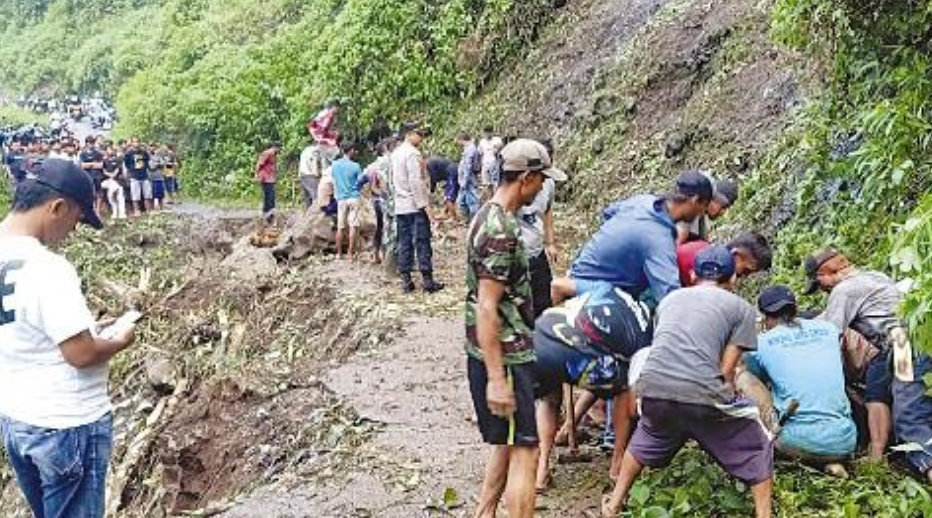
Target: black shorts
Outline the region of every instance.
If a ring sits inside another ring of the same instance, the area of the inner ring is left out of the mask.
[[[541,398],[560,391],[565,383],[587,390],[602,399],[608,399],[629,389],[627,382],[629,361],[609,355],[598,355],[588,354],[551,338],[535,330],[535,348],[537,359],[534,365],[536,383],[535,388],[536,397]]]
[[[532,297],[535,319],[541,316],[544,311],[552,307],[551,290],[551,284],[553,279],[549,261],[545,253],[543,252],[537,256],[529,258],[529,270],[531,283]]]
[[[89,174],[93,182],[96,195],[100,197],[104,197],[104,193],[102,187],[102,183],[104,179],[103,174]]]
[[[506,366],[506,375],[515,393],[517,411],[508,419],[493,415],[488,407],[486,396],[488,377],[484,362],[469,357],[467,367],[470,389],[480,431],[484,442],[494,445],[517,446],[536,446],[539,442],[536,423],[534,385],[534,373],[533,364]]]
[[[891,350],[879,352],[874,358],[869,361],[866,370],[866,380],[865,403],[883,403],[889,406],[893,404],[892,387],[893,382],[892,359]]]

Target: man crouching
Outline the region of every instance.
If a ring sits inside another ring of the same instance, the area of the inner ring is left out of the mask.
[[[634,389],[641,400],[641,418],[623,459],[616,486],[610,498],[604,503],[602,513],[606,518],[618,515],[633,484],[645,466],[664,468],[689,439],[693,439],[721,465],[725,471],[751,487],[758,518],[769,518],[772,514],[773,468],[773,450],[770,439],[759,419],[757,408],[746,404],[738,398],[734,386],[735,370],[743,351],[756,349],[756,312],[747,302],[732,293],[735,280],[735,266],[732,254],[724,246],[714,245],[701,251],[696,257],[694,271],[699,280],[696,286],[674,291],[659,304],[653,346]]]

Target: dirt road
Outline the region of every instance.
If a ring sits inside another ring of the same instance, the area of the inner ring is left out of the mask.
[[[394,282],[374,266],[352,267],[347,263],[330,262],[322,265],[318,274],[339,283],[338,290],[349,296],[379,297],[385,305],[398,305],[403,318],[400,332],[390,344],[358,353],[321,376],[323,385],[365,422],[376,422],[378,431],[372,439],[351,453],[353,461],[346,471],[336,471],[305,485],[277,484],[258,489],[221,516],[227,518],[292,517],[334,518],[357,517],[403,518],[415,516],[469,516],[473,510],[487,452],[480,439],[466,383],[461,304],[463,291],[460,252],[463,228],[441,232],[438,239],[439,277],[449,283],[447,290],[434,296],[401,297]],[[554,491],[540,499],[540,517],[591,516],[597,508],[598,498],[608,483],[606,458],[599,455],[593,464],[557,467]]]

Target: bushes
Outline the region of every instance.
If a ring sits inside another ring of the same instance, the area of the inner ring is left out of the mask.
[[[260,3],[249,0],[96,0],[85,6],[62,0],[52,2],[40,23],[6,30],[8,36],[34,53],[28,63],[5,45],[0,58],[0,76],[9,78],[10,85],[29,91],[44,87],[87,92],[99,89],[114,93],[121,118],[115,134],[175,141],[188,157],[188,171],[196,171],[196,177],[187,179],[188,185],[207,190],[201,194],[238,195],[242,179],[249,181],[256,152],[269,140],[280,139],[285,143],[286,155],[294,155],[305,145],[305,123],[327,99],[340,98],[349,104],[343,125],[352,134],[364,134],[377,119],[395,123],[414,117],[443,121],[454,105],[470,95],[511,56],[520,51],[550,14],[552,0],[313,0],[272,0]],[[86,40],[84,27],[92,19],[97,33]],[[0,0],[0,9],[10,10],[17,0]],[[35,17],[32,11],[20,15],[20,24]]]
[[[776,228],[779,264],[778,277],[801,282],[800,267],[803,257],[816,249],[833,244],[851,253],[853,260],[867,267],[889,269],[891,252],[901,266],[910,233],[896,237],[901,225],[927,191],[932,172],[932,58],[929,51],[929,29],[932,25],[932,3],[915,1],[893,2],[872,2],[825,0],[779,0],[774,9],[773,35],[785,44],[812,57],[823,72],[824,89],[805,109],[749,187],[752,196],[743,203],[745,216],[757,220],[770,217]],[[921,234],[921,225],[914,222],[908,228]],[[910,314],[917,305],[911,302],[905,307]],[[774,208],[773,214],[760,210],[761,206]]]

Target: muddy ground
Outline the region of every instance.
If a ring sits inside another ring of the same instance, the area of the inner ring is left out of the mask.
[[[381,305],[395,308],[399,323],[389,340],[357,352],[339,364],[333,363],[315,374],[329,399],[352,415],[355,423],[366,427],[365,440],[353,445],[344,460],[317,471],[298,465],[262,483],[250,494],[240,497],[222,516],[227,518],[272,517],[362,517],[467,516],[473,507],[486,455],[477,431],[466,384],[461,303],[464,294],[462,257],[464,226],[443,224],[438,231],[435,252],[439,260],[438,275],[449,287],[439,295],[400,296],[394,279],[380,267],[324,261],[313,268],[342,296],[379,299]],[[555,489],[541,500],[540,517],[585,516],[596,511],[600,493],[608,483],[606,457],[598,455],[594,464],[558,468]],[[289,416],[296,408],[315,408],[315,402],[309,393],[295,398],[292,409],[278,409]],[[357,325],[367,325],[365,317]]]
[[[440,294],[405,296],[382,266],[333,260],[332,256],[316,256],[294,263],[266,262],[271,252],[243,243],[258,226],[251,213],[186,204],[173,215],[148,218],[134,226],[112,228],[106,236],[79,236],[80,243],[66,252],[78,262],[92,301],[112,303],[121,297],[144,308],[148,315],[135,346],[112,364],[116,438],[109,501],[110,517],[156,517],[181,515],[239,517],[364,517],[465,516],[473,506],[486,453],[481,445],[466,384],[462,321],[464,224],[440,223],[435,238],[437,277],[448,284]],[[542,500],[541,516],[574,516],[594,508],[605,482],[606,464],[599,462],[576,471],[558,470],[553,496]],[[0,501],[0,515],[11,518],[27,517],[15,485],[7,480]],[[134,284],[142,263],[155,271],[147,286]],[[99,262],[100,245],[119,255],[114,261]],[[98,266],[124,262],[122,269],[99,271]],[[85,264],[84,254],[96,256]]]

